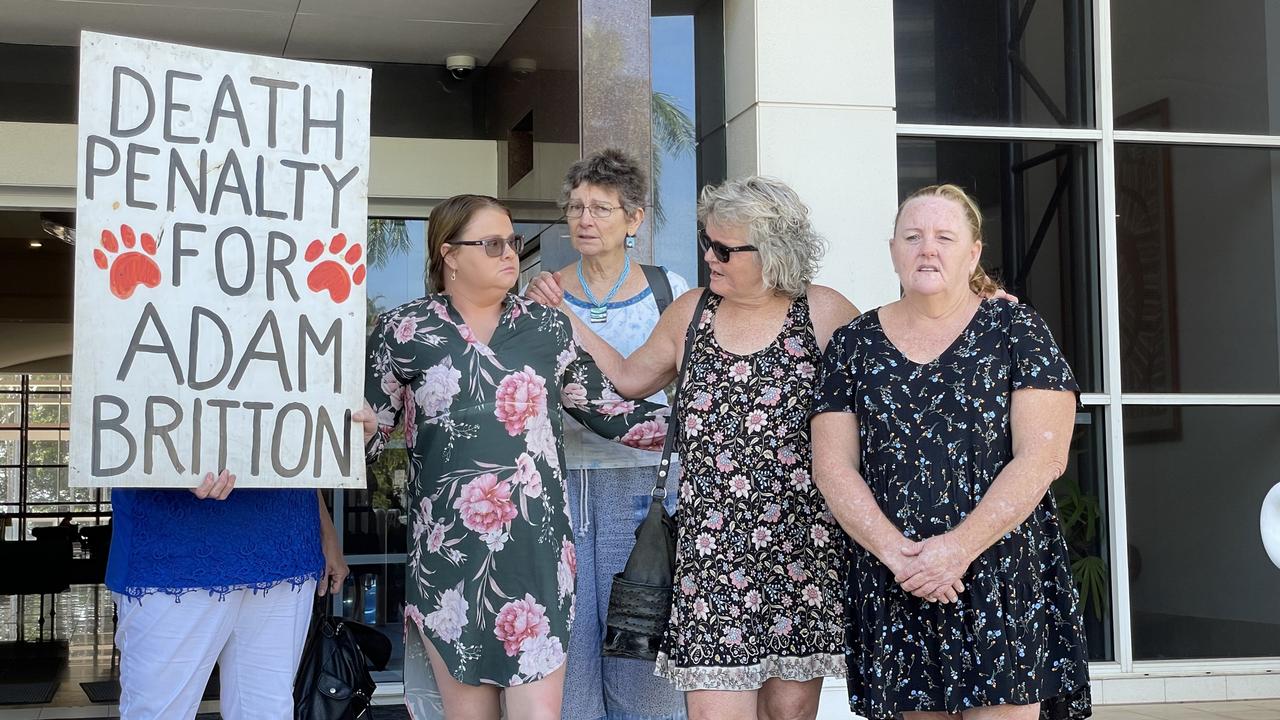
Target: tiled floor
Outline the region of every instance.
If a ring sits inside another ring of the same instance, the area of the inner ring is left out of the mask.
[[[1242,701],[1195,703],[1174,703],[1155,705],[1109,705],[1096,707],[1093,716],[1096,720],[1280,720],[1280,700],[1250,700]]]
[[[112,678],[117,670],[118,656],[113,658],[113,606],[110,592],[101,586],[78,585],[57,595],[56,614],[51,621],[46,617],[42,636],[39,625],[40,603],[36,596],[0,596],[0,672],[6,679],[35,681],[56,677],[60,683],[51,706],[83,706],[89,703],[78,683]],[[0,713],[0,718],[7,720],[10,716]]]

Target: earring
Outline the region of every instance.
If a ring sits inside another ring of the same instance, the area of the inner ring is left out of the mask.
[[[452,281],[456,281],[457,275],[456,270],[452,270],[454,271],[451,271],[450,280]]]
[[[632,249],[636,247],[636,236],[633,234],[628,234],[625,239],[625,248]]]

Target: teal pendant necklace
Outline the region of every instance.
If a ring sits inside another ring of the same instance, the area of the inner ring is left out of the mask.
[[[617,281],[602,300],[597,300],[584,277],[582,259],[577,262],[577,277],[583,289],[585,297],[592,306],[589,311],[589,318],[591,323],[600,324],[607,322],[608,316],[608,305],[619,291],[629,275],[631,265],[629,256]]]

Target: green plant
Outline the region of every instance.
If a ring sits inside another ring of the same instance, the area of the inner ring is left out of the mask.
[[[1078,589],[1084,609],[1091,609],[1096,619],[1102,620],[1109,603],[1109,574],[1106,561],[1096,553],[1098,533],[1102,517],[1101,507],[1097,496],[1083,491],[1076,477],[1063,476],[1054,483],[1053,489],[1057,502],[1060,520],[1069,550],[1073,577]]]

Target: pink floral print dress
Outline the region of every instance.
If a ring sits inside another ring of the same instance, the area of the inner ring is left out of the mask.
[[[596,433],[633,447],[660,450],[665,437],[667,407],[621,399],[588,355],[575,344],[568,320],[560,313],[510,294],[489,345],[480,343],[445,295],[432,294],[380,315],[370,337],[366,398],[378,415],[379,429],[366,450],[370,462],[382,452],[394,427],[403,422],[409,465],[410,530],[406,590],[406,696],[415,695],[415,677],[432,682],[422,645],[430,642],[460,683],[510,686],[539,680],[563,665],[574,605],[575,554],[565,494],[559,404]]]
[[[718,345],[713,327],[721,298],[712,294],[699,321],[687,372],[679,392],[678,444],[683,468],[677,516],[678,538],[672,615],[656,671],[682,690],[756,690],[770,678],[798,681],[845,674],[842,621],[844,535],[812,481],[809,412],[821,360],[805,296],[794,300],[779,335],[767,347],[750,355],[736,355]]]

